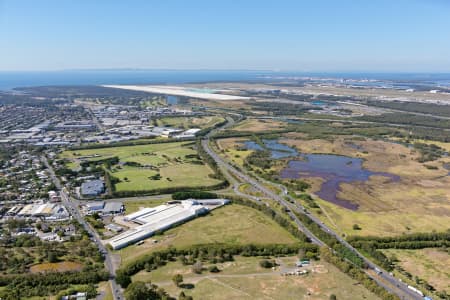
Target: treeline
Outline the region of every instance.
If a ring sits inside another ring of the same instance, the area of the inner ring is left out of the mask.
[[[216,193],[214,193],[203,191],[179,191],[181,192],[176,192],[172,194],[172,199],[175,200],[198,199],[214,199],[218,197]]]
[[[421,156],[419,157],[418,161],[422,163],[425,162],[429,161],[433,161],[443,156],[446,152],[446,150],[434,144],[428,144],[415,142],[413,145],[416,150],[418,150]]]
[[[255,132],[245,131],[235,131],[231,129],[231,130],[220,131],[214,135],[214,139],[228,138],[235,137],[239,137],[256,136]],[[296,130],[292,127],[290,128],[278,130],[262,131],[257,133],[257,135],[275,134],[279,134],[288,133]]]
[[[313,106],[306,106],[295,104],[290,103],[270,102],[253,102],[252,107],[254,111],[262,111],[267,112],[268,115],[279,116],[294,115],[298,115],[309,111]],[[323,108],[318,107],[314,107],[315,110],[320,110]]]
[[[370,236],[352,236],[348,237],[347,241],[352,244],[355,242],[374,242],[381,243],[404,242],[428,241],[438,241],[445,240],[450,241],[450,230],[445,232],[439,232],[421,233],[407,234],[399,236],[384,237]]]
[[[138,140],[130,141],[118,142],[106,144],[101,144],[97,143],[93,144],[85,144],[81,146],[76,146],[69,149],[70,151],[96,149],[105,148],[109,148],[123,146],[132,146],[152,144],[156,144],[171,143],[189,140],[194,140],[185,138],[181,139],[154,139],[157,137],[147,137]]]
[[[358,117],[357,119],[368,121],[377,122],[398,124],[411,125],[432,127],[437,128],[450,128],[450,120],[436,118],[429,116],[418,115],[406,113],[388,113],[380,115],[374,116],[365,115],[367,116]]]
[[[283,186],[284,184],[287,188],[292,190],[304,192],[305,191],[312,186],[308,183],[302,180],[300,180],[296,179],[298,180],[293,180],[283,181]],[[302,198],[303,197],[309,196],[310,199],[311,197],[307,194],[302,194]],[[304,195],[306,196],[303,196]]]
[[[112,157],[89,161],[89,160],[81,162],[80,165],[81,167],[85,168],[89,167],[93,167],[101,165],[104,165],[107,169],[111,168],[111,166],[118,164],[120,160],[119,161],[119,157],[115,156]]]
[[[114,191],[113,194],[114,197],[130,197],[147,195],[170,194],[178,192],[190,191],[194,189],[194,188],[187,186],[185,187],[171,187],[155,189],[150,190],[128,191]],[[216,190],[224,188],[228,186],[228,181],[224,180],[223,181],[214,185],[206,186],[195,187],[195,190]]]
[[[349,237],[347,240],[352,246],[360,250],[364,253],[375,259],[382,267],[390,271],[393,269],[393,262],[378,249],[416,249],[433,248],[450,247],[450,231],[448,232],[434,233],[418,233],[399,236],[387,237],[382,237],[368,236],[364,237],[356,236]]]
[[[450,106],[446,105],[442,105],[430,103],[413,102],[395,101],[367,101],[368,105],[387,108],[406,111],[413,112],[431,114],[435,115],[442,116],[450,117]]]
[[[114,192],[115,192],[115,184],[121,181],[120,180],[120,179],[116,177],[112,176],[106,168],[104,168],[104,181],[105,183],[107,196],[112,197]]]
[[[86,270],[81,272],[70,272],[38,274],[32,274],[12,276],[0,276],[0,286],[5,287],[3,291],[0,292],[0,298],[7,300],[16,300],[24,297],[43,296],[54,294],[61,290],[66,289],[71,285],[80,284],[92,284],[108,280],[109,276],[108,272],[101,270]]]
[[[403,137],[417,139],[431,140],[445,142],[450,142],[450,136],[449,132],[441,129],[415,127],[411,129],[411,134],[405,134],[401,136]]]
[[[307,193],[303,193],[297,196],[296,194],[292,195],[294,196],[298,199],[302,200],[311,208],[320,208],[319,206],[311,196],[311,195]]]
[[[141,300],[145,299],[152,300],[176,300],[176,298],[171,297],[165,290],[151,283],[145,283],[141,281],[137,281],[132,283],[126,288],[125,293],[125,298],[128,300]],[[177,300],[191,300],[194,299],[190,296],[185,296],[183,290]]]
[[[343,245],[332,235],[322,230],[322,228],[307,216],[303,214],[300,214],[295,212],[295,214],[304,225],[319,239],[327,245],[336,252],[339,257],[348,261],[360,268],[365,268],[366,266],[363,259]]]
[[[214,244],[196,245],[183,249],[169,248],[165,250],[155,252],[146,255],[116,271],[116,280],[121,286],[125,287],[131,282],[129,277],[143,270],[151,271],[155,269],[177,259],[187,261],[192,260],[209,261],[217,263],[232,260],[234,255],[251,256],[268,256],[291,255],[297,254],[301,248],[309,252],[313,251],[317,253],[318,248],[311,244],[303,244],[299,243],[290,245],[280,244],[252,245],[254,244],[242,245]]]
[[[249,165],[252,165],[262,169],[269,169],[271,168],[273,164],[273,160],[271,158],[271,152],[268,150],[263,150],[259,151],[254,151],[247,156],[244,162],[244,167],[249,167]]]
[[[203,137],[205,136],[213,130],[221,127],[228,123],[228,122],[226,119],[222,121],[217,123],[210,127],[202,129],[195,134],[196,137]]]
[[[450,240],[442,240],[436,241],[430,240],[432,241],[400,241],[385,243],[380,243],[373,241],[360,241],[352,242],[352,245],[357,248],[370,247],[377,249],[416,249],[433,248],[450,247]]]
[[[223,180],[224,184],[227,183],[224,187],[228,186],[228,182],[222,173],[216,162],[205,150],[201,144],[201,140],[197,139],[196,145],[196,149],[198,153],[201,158],[214,172],[213,178],[221,180]]]
[[[326,247],[322,247],[320,250],[320,257],[336,266],[340,270],[359,282],[366,288],[384,300],[400,300],[400,298],[390,293],[380,286],[372,279],[365,273],[359,268],[350,263],[344,259],[336,255]]]

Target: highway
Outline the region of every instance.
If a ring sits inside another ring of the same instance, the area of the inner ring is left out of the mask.
[[[266,187],[261,179],[253,177],[239,170],[218,155],[210,146],[210,138],[216,131],[230,126],[234,123],[233,119],[228,117],[228,122],[222,127],[211,131],[202,139],[201,144],[206,153],[212,157],[229,181],[232,183],[234,192],[239,195],[250,199],[254,201],[261,202],[257,197],[247,195],[239,191],[240,182],[234,178],[238,178],[241,182],[250,184],[255,189],[261,192],[269,198],[279,203],[301,231],[315,244],[322,247],[327,245],[313,234],[298,218],[295,213],[304,214],[324,230],[334,236],[340,243],[358,255],[365,262],[369,269],[378,271],[377,275],[366,273],[381,286],[391,293],[395,294],[402,299],[411,299],[415,300],[424,299],[420,295],[409,289],[406,284],[400,281],[362,255],[338,234],[329,228],[318,218],[308,213],[305,208],[288,195],[286,187],[282,185],[275,185],[282,189],[282,193],[278,194]],[[102,243],[100,238],[95,230],[88,224],[79,211],[78,201],[70,197],[55,174],[46,157],[42,155],[42,160],[48,169],[56,187],[60,192],[62,201],[70,212],[86,230],[105,258],[105,267],[111,275],[109,281],[111,286],[114,299],[116,300],[125,299],[114,278],[115,272],[112,260],[111,255]]]
[[[329,228],[318,218],[306,212],[306,209],[289,196],[285,187],[280,185],[283,189],[284,197],[277,194],[264,186],[261,181],[241,172],[220,157],[217,153],[213,151],[209,144],[209,138],[214,132],[210,132],[201,142],[203,148],[214,160],[221,169],[226,171],[223,174],[230,173],[244,182],[248,183],[268,197],[276,201],[285,208],[290,218],[297,224],[299,229],[311,240],[311,242],[320,246],[327,246],[304,226],[292,211],[305,215],[318,225],[326,232],[332,235],[346,247],[361,257],[370,269],[379,270],[376,276],[366,273],[381,286],[391,293],[394,293],[402,299],[411,299],[416,300],[423,299],[423,297],[409,289],[407,285],[399,280],[365,257],[343,239],[340,235]],[[285,197],[296,204],[292,204],[284,199]],[[232,178],[232,176],[228,175],[227,178]],[[387,285],[383,282],[387,282],[390,286]],[[234,178],[232,182],[236,183]],[[237,190],[235,185],[234,190]]]
[[[52,167],[48,162],[48,161],[44,154],[41,159],[44,164],[49,172],[56,187],[60,194],[62,202],[66,207],[70,213],[83,227],[88,233],[91,239],[97,246],[99,250],[105,258],[105,266],[110,275],[109,282],[111,287],[114,300],[118,300],[125,299],[118,284],[116,283],[115,278],[115,270],[112,261],[111,255],[101,241],[100,237],[97,233],[83,217],[79,209],[79,204],[77,200],[71,198],[67,193],[65,189],[61,184],[60,180],[56,175]]]

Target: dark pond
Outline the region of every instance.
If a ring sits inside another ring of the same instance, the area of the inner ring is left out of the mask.
[[[305,159],[303,160],[293,160],[289,162],[287,167],[279,173],[281,178],[295,178],[320,177],[324,179],[321,189],[316,193],[320,198],[349,209],[356,210],[358,205],[338,197],[339,187],[341,183],[349,183],[359,181],[364,182],[368,180],[370,176],[376,175],[388,177],[393,181],[398,181],[401,177],[389,173],[381,172],[373,172],[362,167],[362,159],[343,156],[324,154],[305,154],[301,156]]]
[[[450,163],[444,163],[443,166],[445,169],[450,171]],[[450,176],[450,172],[448,172],[448,176]]]
[[[245,146],[247,149],[256,150],[264,150],[265,147],[265,149],[270,150],[271,154],[271,158],[276,159],[284,158],[289,157],[294,157],[299,155],[299,153],[294,149],[286,145],[280,144],[275,140],[263,140],[264,146],[264,148],[262,146],[253,141],[248,141],[244,142]]]
[[[283,121],[287,122],[289,124],[304,124],[304,122],[299,120],[293,119],[284,119]]]
[[[319,100],[311,102],[313,104],[311,105],[319,106],[323,106],[327,105],[327,103]]]
[[[280,177],[292,179],[312,177],[319,177],[324,179],[321,189],[316,193],[320,198],[348,209],[355,210],[359,207],[357,204],[352,203],[348,200],[339,198],[337,194],[340,190],[340,183],[364,182],[368,180],[370,176],[377,175],[389,178],[394,182],[400,180],[399,176],[383,172],[373,172],[362,167],[363,159],[329,154],[303,154],[299,153],[294,149],[288,146],[280,144],[275,140],[263,140],[265,149],[270,150],[274,159],[290,157],[297,157],[301,159],[289,161],[287,167],[281,171]],[[247,149],[263,150],[263,147],[251,141],[245,142]]]
[[[178,104],[179,98],[176,96],[171,95],[167,95],[166,98],[166,100],[167,104],[171,105],[175,105]]]

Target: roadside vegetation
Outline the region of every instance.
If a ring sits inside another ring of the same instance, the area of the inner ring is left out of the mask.
[[[377,237],[373,236],[359,237],[349,237],[348,240],[355,248],[359,249],[369,257],[373,259],[381,266],[388,271],[394,272],[411,284],[417,285],[423,290],[433,294],[440,299],[449,299],[450,295],[448,285],[443,284],[442,280],[448,279],[450,275],[446,272],[446,268],[440,269],[439,264],[448,261],[450,245],[450,231],[438,233],[421,233],[390,237]],[[414,253],[425,253],[418,250],[426,251],[434,254],[427,258],[422,254],[423,261],[415,258]],[[435,260],[436,256],[444,260],[441,262]],[[418,268],[422,272],[415,272]],[[414,259],[414,265],[410,262]],[[434,276],[429,275],[433,271]]]

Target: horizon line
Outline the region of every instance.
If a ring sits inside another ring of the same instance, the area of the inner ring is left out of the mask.
[[[165,71],[174,72],[179,71],[202,72],[208,71],[227,72],[259,72],[282,73],[298,73],[311,74],[318,73],[325,74],[348,73],[352,73],[356,74],[360,73],[379,74],[450,74],[450,71],[435,71],[431,70],[427,71],[419,70],[421,71],[389,70],[316,70],[285,69],[270,69],[234,68],[227,69],[221,68],[69,68],[65,69],[51,69],[21,70],[0,70],[1,73],[16,73],[25,72],[29,73],[48,72],[72,72],[115,71],[122,72],[133,71],[137,72],[142,71]]]

